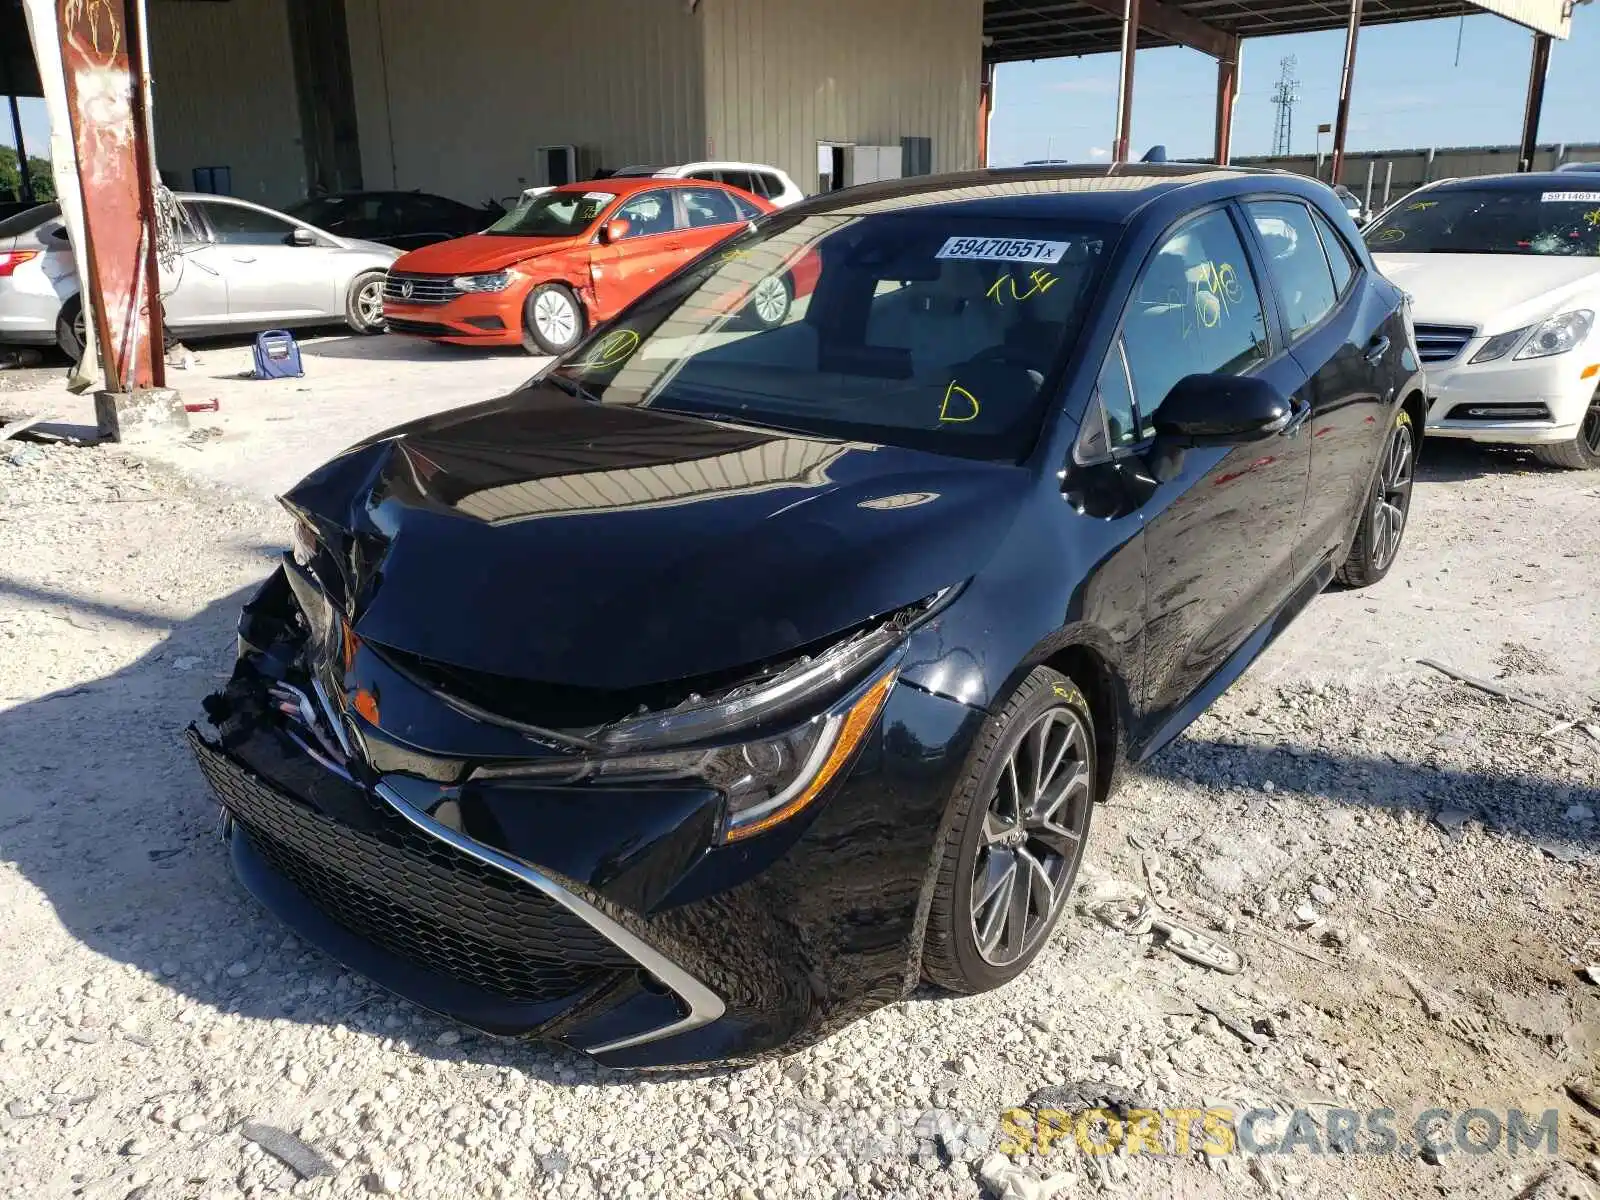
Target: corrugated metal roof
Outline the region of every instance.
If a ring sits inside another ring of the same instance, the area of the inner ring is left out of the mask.
[[[1082,0],[984,0],[985,59],[994,62],[1114,52],[1120,50],[1120,19]],[[1166,6],[1235,36],[1250,37],[1343,29],[1348,21],[1348,4],[1342,0],[1164,0]],[[1533,29],[1565,39],[1570,33],[1571,11],[1567,0],[1364,0],[1362,26],[1492,12]],[[1173,40],[1148,30],[1140,30],[1140,48],[1175,44]]]

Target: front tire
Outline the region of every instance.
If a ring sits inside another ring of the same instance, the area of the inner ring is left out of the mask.
[[[1548,465],[1568,470],[1585,470],[1600,469],[1600,390],[1596,391],[1584,415],[1577,436],[1570,442],[1551,445],[1530,446],[1535,457]]]
[[[770,330],[780,327],[788,317],[792,303],[793,289],[787,277],[781,274],[767,277],[756,285],[743,312],[744,324],[756,330]]]
[[[1046,944],[1065,907],[1075,879],[1089,831],[1098,775],[1092,717],[1084,696],[1070,678],[1047,667],[1034,668],[1002,709],[987,720],[952,800],[954,812],[942,847],[924,946],[923,973],[929,981],[960,995],[998,988],[1023,972]]]
[[[1397,558],[1408,518],[1416,457],[1415,430],[1409,413],[1402,409],[1398,412],[1384,447],[1353,546],[1336,575],[1337,581],[1348,588],[1369,587],[1384,578]]]
[[[372,335],[382,333],[386,330],[383,303],[383,292],[386,273],[382,271],[369,271],[358,275],[352,282],[348,291],[346,307],[346,324],[357,335]]]
[[[558,355],[571,348],[583,335],[585,324],[583,310],[573,292],[563,284],[548,283],[532,288],[524,302],[524,348],[529,354]]]

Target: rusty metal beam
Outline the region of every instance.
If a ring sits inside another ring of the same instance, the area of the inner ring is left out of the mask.
[[[1116,124],[1113,146],[1112,162],[1125,163],[1129,158],[1137,44],[1140,20],[1141,0],[1122,0],[1124,7],[1122,17],[1121,65]]]
[[[1139,0],[1136,19],[1138,27],[1217,58],[1227,53],[1235,38],[1231,33],[1193,17],[1161,0]],[[1120,19],[1124,14],[1123,0],[1080,0],[1086,6]]]
[[[1234,37],[1231,53],[1218,57],[1218,74],[1215,123],[1214,157],[1218,165],[1227,165],[1231,157],[1231,137],[1233,124],[1234,106],[1239,87],[1239,61],[1241,50],[1240,39]]]
[[[1520,147],[1518,172],[1532,172],[1537,151],[1537,140],[1551,49],[1553,40],[1549,34],[1535,33],[1533,40],[1533,47]]]
[[[1350,5],[1345,49],[1334,135],[1329,184],[1337,185],[1341,182],[1344,162],[1359,31],[1362,14],[1363,0],[1350,0]]]

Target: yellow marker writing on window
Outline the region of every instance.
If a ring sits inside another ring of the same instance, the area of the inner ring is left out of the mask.
[[[968,391],[952,380],[948,386],[942,402],[939,417],[940,423],[960,423],[972,421],[979,415],[980,407],[978,400]]]
[[[623,329],[614,331],[601,340],[591,351],[590,355],[582,361],[573,365],[585,370],[596,370],[615,365],[628,357],[639,346],[640,338],[636,331]]]
[[[1437,205],[1438,201],[1422,201],[1413,203],[1408,206],[1406,211],[1411,212],[1416,212],[1425,211]]]
[[[1600,207],[1589,211],[1584,214],[1585,223],[1591,227],[1600,227]]]
[[[985,294],[997,304],[1005,304],[1003,292],[1008,289],[1013,301],[1025,301],[1036,295],[1045,293],[1060,280],[1050,272],[1041,268],[1030,273],[1028,280],[1029,288],[1025,291],[1019,291],[1017,280],[1008,273],[1000,277]]]

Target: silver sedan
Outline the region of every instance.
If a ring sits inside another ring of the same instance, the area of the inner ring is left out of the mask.
[[[339,237],[271,209],[222,195],[178,194],[178,251],[170,269],[163,269],[160,280],[167,325],[176,335],[200,335],[342,322],[357,333],[378,333],[384,330],[382,287],[387,268],[401,251],[375,243]],[[0,221],[0,343],[55,345],[76,360],[83,346],[83,317],[78,280],[66,228],[57,205],[47,203]]]

